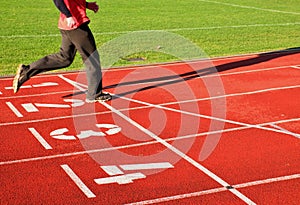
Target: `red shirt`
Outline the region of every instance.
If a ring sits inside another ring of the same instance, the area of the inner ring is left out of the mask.
[[[66,18],[67,18],[65,14],[61,13],[60,14],[58,25],[58,29],[59,28],[63,30],[72,30],[77,28],[84,23],[88,22],[90,21],[86,14],[86,0],[64,0],[64,2],[66,6],[70,12],[76,23],[75,26],[74,26],[71,28],[67,26]]]

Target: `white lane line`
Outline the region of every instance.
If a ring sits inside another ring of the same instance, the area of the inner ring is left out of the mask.
[[[150,141],[148,142],[139,143],[128,145],[120,146],[105,148],[98,149],[85,151],[74,152],[61,154],[46,156],[31,158],[7,161],[0,162],[0,166],[2,165],[6,165],[22,163],[30,162],[35,161],[54,159],[68,157],[82,155],[96,153],[104,152],[109,151],[125,149],[155,144],[159,143],[156,141]],[[169,141],[171,142],[175,140],[185,139],[193,137],[196,137],[205,136],[209,134],[222,133],[247,129],[247,127],[241,127],[237,128],[231,128],[223,130],[210,132],[201,133],[194,135],[190,135],[178,137],[170,138],[166,139],[167,143]]]
[[[234,7],[236,7],[248,9],[253,9],[263,11],[273,12],[278,13],[291,14],[296,15],[300,15],[300,13],[298,12],[283,11],[279,10],[271,9],[262,8],[251,6],[247,6],[235,4],[222,2],[215,1],[209,0],[197,0],[200,1],[205,2],[218,4]]]
[[[259,125],[251,124],[225,119],[220,118],[211,116],[204,115],[197,113],[188,112],[188,111],[179,110],[163,106],[165,104],[157,105],[153,104],[142,101],[129,98],[126,97],[113,94],[111,95],[133,102],[145,105],[150,107],[154,107],[160,109],[162,109],[179,113],[193,116],[197,117],[201,117],[206,119],[215,120],[223,122],[251,128],[253,128],[280,133],[287,134],[284,131],[267,127],[264,127]],[[271,91],[271,89],[268,89],[264,90],[260,90],[251,92],[251,94],[255,94],[257,93]],[[297,86],[288,86],[285,88],[289,89],[294,88],[298,88],[300,85],[295,85]],[[77,83],[69,79],[68,82],[72,84],[76,84]],[[78,85],[78,89],[85,90],[85,89],[79,86]],[[82,85],[81,83],[81,86],[86,87],[86,85]],[[199,99],[192,99],[196,101]],[[280,90],[283,88],[279,88]],[[114,110],[108,109],[112,111]],[[225,96],[220,96],[223,97]]]
[[[190,198],[193,197],[199,197],[199,196],[222,192],[227,191],[228,189],[224,187],[220,187],[222,188],[215,188],[213,189],[196,192],[183,194],[166,197],[148,200],[137,202],[126,204],[127,205],[139,205],[152,204],[165,202],[177,200]],[[240,184],[234,185],[231,187],[238,188],[245,188],[254,186],[267,184],[271,183],[278,182],[295,179],[299,179],[300,178],[300,174],[293,174],[295,175],[291,175],[273,178],[249,182]]]
[[[274,123],[270,123],[269,125],[284,132],[288,135],[290,135],[299,139],[300,139],[300,134],[292,132],[283,128],[279,126]]]
[[[228,76],[239,75],[243,75],[249,73],[263,72],[276,70],[283,69],[288,69],[292,67],[290,66],[282,66],[280,67],[276,67],[260,69],[250,70],[244,71],[240,71],[229,73],[220,73],[214,72],[215,68],[213,67],[211,68],[212,74],[202,75],[201,74],[201,70],[196,71],[199,73],[190,74],[193,75],[199,75],[195,78],[201,78],[201,79],[217,77]],[[211,96],[207,98],[202,98],[198,101],[203,100],[217,99],[218,98],[236,96],[246,94],[253,94],[262,92],[266,92],[276,90],[298,88],[300,87],[300,85],[291,85],[293,86],[288,86],[276,87],[259,90],[237,93],[230,94],[217,96],[215,97]],[[140,85],[149,85],[149,84],[153,85],[161,83],[166,83],[171,82],[169,83],[176,82],[178,79],[180,74],[178,74],[177,78],[175,78],[167,80],[156,80],[154,81],[150,79],[145,79],[145,82],[143,82],[137,83]],[[125,87],[136,87],[136,83],[129,83],[124,85],[123,86],[121,82],[120,86]],[[80,84],[76,82],[76,84],[77,84],[83,87],[87,87],[86,85]],[[190,101],[190,102],[196,101],[194,99]],[[189,101],[180,101],[183,102],[189,102]],[[163,104],[167,106],[168,103]],[[174,102],[170,102],[171,105]],[[75,83],[74,80],[73,83]],[[115,85],[118,86],[120,85]]]
[[[59,77],[68,83],[75,87],[79,90],[85,92],[87,92],[85,91],[87,90],[82,88],[82,84],[79,83],[75,81],[71,80],[70,79],[65,77],[61,74],[57,76]],[[85,87],[87,87],[86,85]]]
[[[6,102],[7,106],[11,109],[16,116],[20,118],[23,117],[23,116],[14,105],[10,102]]]
[[[251,91],[238,93],[229,94],[217,96],[212,96],[205,98],[195,99],[177,102],[162,103],[161,106],[170,105],[174,104],[175,103],[184,103],[202,101],[215,99],[231,97],[247,95],[248,95],[267,92],[280,90],[289,89],[293,89],[300,88],[300,85],[291,85],[293,86],[288,86],[276,87],[258,90]],[[287,66],[285,67],[281,67],[271,68],[256,70],[244,71],[233,73],[224,74],[216,75],[202,76],[205,77],[209,77],[227,75],[231,75],[248,73],[265,71],[268,70],[272,70],[280,68],[286,68],[291,66]],[[83,87],[87,88],[87,86],[71,80],[61,75],[58,76],[65,80],[72,85],[76,86],[79,90]],[[172,82],[172,80],[162,80],[160,81],[154,81],[157,82]],[[142,84],[153,84],[153,82],[146,82],[144,83],[139,83]],[[132,85],[124,85],[127,86],[136,86],[136,84]],[[146,106],[151,106],[152,108],[152,105],[148,105]]]
[[[153,199],[137,202],[129,203],[124,205],[140,205],[153,204],[167,202],[172,201],[189,198],[194,197],[198,197],[204,195],[212,194],[215,193],[219,193],[225,191],[229,190],[228,189],[224,187],[220,187],[222,188],[216,188],[202,191],[177,195],[166,197]]]
[[[268,122],[260,124],[260,126],[267,126],[271,124],[281,124],[285,123],[294,122],[300,121],[300,118],[291,118],[292,119],[277,120],[279,121]]]
[[[230,186],[229,184],[219,177],[206,168],[196,161],[167,142],[139,124],[119,111],[114,108],[108,104],[104,102],[100,104],[102,104],[103,105],[114,113],[128,122],[138,129],[140,130],[163,145],[189,163],[197,168],[211,178],[220,184],[225,187]],[[230,189],[229,191],[246,203],[249,204],[256,204],[244,195],[237,190],[235,189]]]
[[[17,125],[28,124],[39,122],[44,122],[60,120],[65,119],[72,119],[74,117],[82,117],[98,115],[111,113],[111,111],[100,111],[102,112],[98,112],[85,114],[74,115],[64,116],[50,118],[46,118],[33,120],[14,122],[0,123],[0,127],[3,126]],[[124,111],[128,110],[129,109],[124,109]],[[147,108],[145,105],[144,108]],[[140,109],[142,108],[144,107],[140,107]],[[133,108],[136,109],[138,108]]]
[[[261,93],[275,91],[286,90],[291,89],[295,89],[300,88],[300,85],[291,85],[293,86],[288,86],[276,87],[264,89],[251,91],[239,93],[235,93],[222,96],[213,97],[209,98],[205,98],[199,100],[201,100],[205,99],[206,100],[215,99],[224,97],[228,98],[226,97],[233,97],[238,96],[249,95]]]
[[[294,175],[290,175],[278,177],[272,178],[261,180],[250,182],[245,183],[241,184],[234,185],[235,188],[244,188],[246,187],[259,185],[266,184],[270,183],[283,181],[295,179],[299,179],[300,178],[300,174],[292,174]]]
[[[293,67],[291,66],[283,66],[260,69],[256,69],[243,71],[236,71],[227,73],[217,72],[215,68],[219,66],[213,66],[213,67],[206,69],[208,68],[198,69],[200,70],[195,70],[194,73],[187,76],[185,77],[195,76],[195,78],[202,78],[200,79],[209,78],[220,77],[224,76],[241,75],[249,73],[263,72],[276,70],[283,69],[287,69]],[[151,84],[157,83],[170,82],[178,80],[178,78],[184,79],[184,77],[180,77],[180,75],[186,74],[184,73],[180,73],[172,79],[166,80],[159,80],[160,77],[152,79],[145,79],[144,82],[140,82],[138,83],[139,85],[148,84],[153,83]],[[125,86],[129,87],[132,86],[136,86],[136,83],[130,83],[130,81],[127,85],[125,81],[125,85],[122,85],[122,82],[120,85],[125,87]],[[212,72],[208,74],[202,74],[200,73],[205,71],[206,72]],[[77,85],[82,85],[83,87],[87,87],[84,85],[80,84],[76,82]],[[190,65],[194,63],[193,62],[188,64],[190,64]],[[178,63],[179,66],[182,63]],[[186,63],[182,64],[185,65],[188,63]]]
[[[240,125],[245,126],[253,127],[256,128],[261,129],[278,132],[280,133],[284,133],[285,132],[275,129],[269,128],[265,128],[259,125],[252,125],[241,123],[243,124],[234,121],[230,121],[226,120],[226,122]],[[156,107],[170,110],[170,108],[167,108],[162,105],[168,105],[173,103],[167,103],[159,105],[155,105],[139,101],[139,103],[146,104],[146,106],[152,107]],[[275,90],[296,88],[299,86],[287,86],[289,87],[276,88],[272,88],[264,90],[264,92]],[[24,122],[12,123],[4,123],[0,124],[0,126],[3,126],[17,124],[31,123],[34,121],[22,121]],[[258,93],[263,91],[259,90],[257,91],[253,91],[247,93],[252,94]],[[240,93],[238,94],[228,94],[234,96],[240,95],[244,95],[246,93]],[[184,114],[196,115],[198,115],[197,114],[184,112],[186,113]],[[210,118],[207,116],[201,116],[198,114],[199,117],[201,117]],[[172,109],[171,110],[171,111],[180,112],[180,111]],[[74,82],[70,80],[69,79],[69,83],[73,84]],[[53,120],[59,119],[63,119],[62,118],[53,118]],[[47,121],[50,119],[45,119],[42,121]],[[195,99],[195,101],[200,100],[202,99]],[[221,120],[225,121],[222,119],[215,119],[217,120]],[[73,117],[71,116],[70,116],[66,118],[68,118]],[[129,99],[127,100],[131,100],[133,99]],[[79,87],[81,88],[80,85]],[[221,95],[220,97],[222,97]],[[136,107],[135,109],[137,109]],[[39,119],[38,121],[40,121]]]
[[[70,157],[82,155],[91,154],[95,153],[106,152],[121,149],[125,149],[143,146],[148,145],[156,144],[158,142],[154,141],[149,141],[151,142],[145,142],[136,144],[121,146],[105,148],[92,150],[75,152],[59,154],[55,155],[44,156],[32,158],[28,158],[16,160],[6,161],[0,162],[0,166],[5,165],[9,165],[23,163],[36,161],[40,161],[54,159]]]
[[[75,152],[60,154],[55,155],[38,157],[32,158],[23,159],[7,161],[0,162],[0,166],[5,165],[15,164],[22,163],[30,162],[34,161],[38,161],[54,159],[68,157],[82,155],[95,153],[104,152],[108,151],[125,149],[150,145],[159,143],[156,141],[148,141],[150,142],[146,142],[128,145],[99,149],[91,150],[87,151]],[[237,131],[238,131],[246,129],[250,129],[247,127],[238,127],[234,128],[230,128],[222,130],[207,132],[190,135],[175,137],[166,139],[167,142],[171,142],[175,140],[179,140],[183,139],[206,136],[211,134],[222,133]],[[259,126],[266,126],[271,124],[272,123],[278,124],[283,123],[300,121],[300,118],[293,118],[295,119],[291,119],[278,121],[259,124]]]
[[[258,124],[258,125],[241,122],[225,119],[220,118],[211,116],[203,115],[198,113],[194,113],[190,112],[167,107],[160,105],[156,105],[138,100],[132,99],[126,97],[122,97],[117,95],[113,95],[129,101],[134,102],[153,107],[166,110],[171,111],[178,113],[184,114],[197,117],[201,117],[206,119],[219,121],[236,125],[250,128],[254,128],[263,130],[286,134],[284,131],[267,127],[263,127]]]
[[[217,74],[214,74],[206,76],[201,76],[201,78],[211,77],[220,76],[224,76],[239,75],[243,75],[249,73],[263,72],[270,71],[278,70],[283,69],[288,69],[294,66],[290,66],[290,65],[288,66],[282,66],[274,67],[259,69],[248,70],[240,71],[235,71],[227,73],[218,72]],[[222,66],[221,64],[220,66]],[[217,65],[216,67],[218,67]]]
[[[296,69],[300,69],[300,66],[291,66],[291,67]]]
[[[172,105],[175,103],[184,103],[201,101],[214,99],[228,97],[240,96],[254,94],[265,92],[281,90],[288,89],[295,89],[300,87],[300,85],[293,85],[295,86],[277,87],[271,88],[246,92],[236,93],[225,95],[224,95],[213,97],[196,99],[183,101],[177,102],[171,102],[163,103],[156,106],[163,106]],[[67,119],[72,118],[75,116],[60,116],[62,117],[47,118],[35,120],[24,121],[16,122],[0,123],[0,126],[5,126],[22,124],[26,124],[38,122],[52,121],[54,120]],[[134,110],[141,109],[151,107],[153,107],[153,105],[146,105],[142,106],[133,108],[126,108],[120,110],[122,111]],[[106,114],[112,112],[110,111],[103,111],[105,112],[100,112],[88,114],[76,115],[75,117],[82,117],[97,114]],[[23,115],[16,109],[16,110],[23,118]],[[269,123],[263,123],[263,125],[267,124]]]
[[[65,165],[61,165],[62,168],[71,179],[85,195],[89,198],[95,198],[96,196],[83,182],[73,171],[68,165],[64,164]]]
[[[7,99],[11,99],[24,98],[35,97],[46,96],[58,94],[71,93],[75,92],[73,91],[75,90],[66,90],[66,91],[50,92],[46,93],[34,94],[19,96],[12,96],[0,97],[0,100]]]
[[[275,70],[291,68],[297,68],[297,66],[292,66],[288,65],[290,66],[282,66],[267,68],[250,70],[242,71],[238,71],[227,73],[210,74],[206,76],[201,76],[201,78],[208,78],[212,77],[221,76],[242,75],[248,73],[262,72]],[[39,96],[47,95],[59,94],[66,93],[70,93],[75,92],[72,90],[68,90],[64,91],[54,92],[47,93],[35,94],[23,96],[12,96],[0,97],[0,101],[2,99],[10,99],[23,98]],[[69,74],[58,74],[60,75],[55,75],[55,77],[59,77],[76,87],[80,86],[84,87],[88,87],[87,86],[77,82],[71,80],[65,77],[64,75],[71,75]],[[114,69],[106,70],[105,72],[111,71],[113,72],[123,70],[133,69],[137,69],[136,67],[132,68],[131,66],[130,68]],[[173,65],[186,65],[187,63],[192,64],[197,64],[201,61],[197,61],[195,62],[183,62],[185,63],[178,62]],[[146,68],[157,67],[157,65],[151,65],[147,66],[143,66],[143,68]],[[167,82],[172,80],[157,80],[159,81],[154,81],[157,82]],[[134,86],[137,84],[129,85],[123,85],[126,86]],[[238,56],[233,58],[243,58],[243,56],[240,57]],[[218,61],[219,59],[214,60],[214,59],[211,61]],[[149,84],[146,82],[144,83],[140,83],[143,84]],[[219,60],[223,60],[225,59],[221,59]],[[44,76],[40,76],[38,77],[42,77]],[[48,77],[48,75],[45,76]],[[201,71],[200,69],[199,72]]]
[[[96,153],[111,151],[116,150],[126,149],[144,146],[149,145],[156,144],[159,142],[155,141],[148,141],[150,142],[145,142],[128,145],[120,146],[105,148],[98,149],[85,151],[74,152],[61,154],[46,156],[31,158],[7,161],[0,162],[0,166],[5,165],[17,164],[22,163],[47,160],[61,158],[76,156],[81,155]],[[171,142],[175,140],[185,139],[193,137],[196,137],[205,136],[209,134],[222,133],[247,129],[247,127],[241,127],[239,128],[231,128],[223,130],[210,132],[201,133],[194,135],[190,135],[178,137],[170,138],[166,139],[167,142]]]
[[[33,135],[40,143],[46,150],[49,150],[53,148],[47,143],[47,141],[34,129],[36,128],[28,128],[29,130]]]
[[[205,98],[196,99],[181,101],[175,103],[184,103],[185,103],[201,101],[211,100],[223,98],[226,98],[239,96],[250,95],[262,93],[274,91],[278,91],[292,89],[296,89],[300,88],[300,85],[292,85],[294,86],[290,86],[276,87],[264,89],[251,91],[238,93],[227,94],[225,95],[213,96]],[[162,106],[173,105],[174,103],[175,102],[168,102],[170,103],[165,103],[159,104]]]

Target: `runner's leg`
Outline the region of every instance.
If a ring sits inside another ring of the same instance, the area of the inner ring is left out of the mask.
[[[76,51],[75,45],[72,43],[69,37],[69,31],[65,31],[61,30],[62,41],[60,51],[57,53],[48,55],[30,64],[28,70],[26,70],[25,76],[20,83],[21,84],[22,84],[30,78],[40,73],[57,69],[68,67],[73,61],[75,57]]]
[[[86,68],[86,70],[88,85],[87,99],[94,99],[100,95],[102,91],[102,76],[99,53],[96,48],[96,45],[95,40],[92,33],[87,24],[83,25],[77,29],[70,32],[70,37],[77,50],[78,50],[81,56]]]

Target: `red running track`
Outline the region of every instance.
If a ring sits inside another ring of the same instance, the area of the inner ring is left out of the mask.
[[[66,73],[37,76],[28,81],[15,96],[11,88],[12,78],[0,78],[0,101],[2,109],[0,123],[1,148],[0,169],[1,182],[0,195],[0,204],[149,204],[153,203],[170,204],[299,204],[300,172],[300,103],[298,99],[300,88],[300,52],[294,51],[243,56],[197,61],[115,69],[104,71],[104,82],[106,91],[114,94],[113,100],[107,103],[88,104],[84,103],[86,86],[84,73]]]

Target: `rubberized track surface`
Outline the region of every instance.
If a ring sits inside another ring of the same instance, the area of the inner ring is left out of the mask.
[[[114,99],[107,103],[86,104],[84,92],[86,83],[80,76],[85,74],[71,73],[41,75],[31,79],[14,95],[11,87],[12,78],[0,78],[0,98],[1,108],[0,130],[1,142],[0,175],[1,179],[0,204],[147,204],[152,203],[175,204],[299,204],[300,174],[300,56],[299,52],[280,52],[218,59],[211,60],[218,73],[211,72],[207,62],[201,61],[107,70],[104,75],[104,83],[107,91],[115,94]]]

